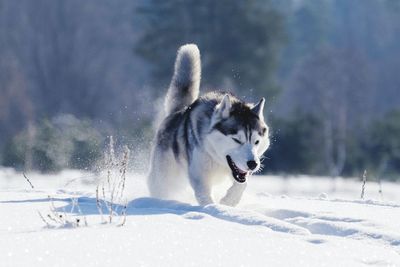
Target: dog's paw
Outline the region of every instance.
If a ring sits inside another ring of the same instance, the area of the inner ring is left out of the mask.
[[[211,204],[215,204],[214,203],[213,199],[209,196],[198,196],[196,197],[198,202],[200,206],[206,206]]]
[[[225,196],[225,197],[220,200],[220,204],[228,206],[232,206],[233,207],[237,205],[240,201],[240,198],[234,198]]]

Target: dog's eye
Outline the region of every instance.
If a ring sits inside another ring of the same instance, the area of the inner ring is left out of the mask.
[[[242,142],[236,138],[233,138],[232,136],[232,138],[236,143],[241,144],[242,144]]]
[[[256,142],[255,140],[255,145],[258,145],[259,144],[259,140],[257,140]]]

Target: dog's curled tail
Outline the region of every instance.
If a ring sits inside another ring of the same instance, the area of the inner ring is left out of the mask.
[[[182,46],[178,50],[174,68],[174,73],[167,94],[165,101],[165,108],[167,115],[177,111],[193,103],[197,98],[199,94],[199,90],[201,75],[201,66],[200,53],[196,44],[187,44]]]

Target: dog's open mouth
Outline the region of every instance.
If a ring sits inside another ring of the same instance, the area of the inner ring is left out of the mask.
[[[242,183],[246,182],[246,179],[249,173],[244,171],[239,168],[238,168],[229,155],[226,156],[228,164],[232,172],[232,174],[234,178],[238,183]]]

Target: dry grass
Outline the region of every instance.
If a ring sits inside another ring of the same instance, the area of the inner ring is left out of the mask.
[[[99,184],[96,188],[96,204],[103,223],[113,223],[114,217],[122,217],[119,225],[124,225],[126,220],[127,200],[123,201],[126,180],[126,176],[130,153],[129,147],[125,146],[120,156],[118,157],[115,152],[114,145],[114,141],[112,136],[110,136],[109,141],[108,148],[105,153],[103,165],[104,166],[103,173],[105,172],[105,178],[101,179]],[[104,209],[107,211],[105,215]]]
[[[47,227],[52,228],[74,228],[82,226],[88,226],[87,220],[85,215],[83,215],[79,205],[78,199],[71,198],[71,209],[68,214],[64,210],[61,212],[55,207],[53,198],[48,196],[50,204],[50,211],[47,216],[43,216],[42,213],[38,212],[40,219],[45,223]],[[70,214],[76,211],[78,212],[79,216],[73,217]]]
[[[112,136],[110,136],[108,145],[98,171],[100,179],[95,191],[96,199],[96,206],[100,216],[101,224],[110,224],[115,223],[119,226],[125,225],[126,219],[127,201],[124,197],[127,170],[130,154],[130,149],[125,145],[121,154],[117,155],[114,148],[114,141]],[[77,199],[71,199],[71,210],[67,213],[64,211],[60,212],[54,205],[54,201],[49,195],[50,211],[45,217],[42,213],[38,212],[39,216],[46,226],[51,228],[88,226],[85,215],[83,215]],[[33,186],[27,177],[24,176],[33,189]],[[75,212],[79,214],[76,216],[70,216]]]

